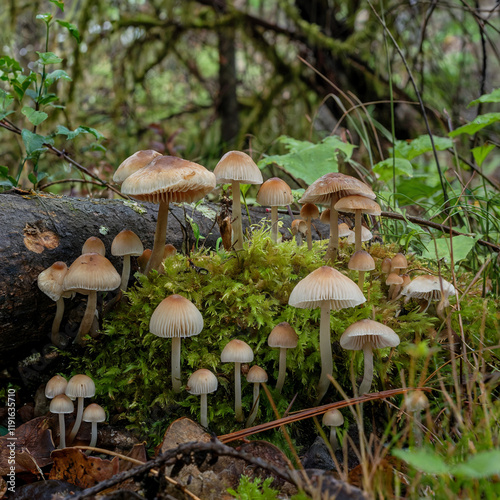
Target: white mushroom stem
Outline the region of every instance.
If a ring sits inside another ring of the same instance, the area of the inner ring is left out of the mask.
[[[282,347],[280,348],[279,361],[279,372],[276,387],[276,389],[280,394],[281,392],[284,384],[286,371],[286,353],[287,349]]]
[[[363,347],[364,359],[364,377],[361,384],[359,388],[359,395],[365,394],[369,392],[372,384],[373,376],[373,352],[371,343],[367,342]]]
[[[181,391],[181,367],[180,363],[181,355],[181,337],[172,337],[172,351],[171,355],[172,375],[172,382],[173,390],[177,393]]]
[[[93,421],[91,423],[91,439],[89,445],[91,447],[95,447],[97,442],[97,422]],[[86,453],[88,455],[90,454],[91,450],[87,450]]]
[[[59,334],[60,326],[64,312],[64,300],[61,296],[56,302],[56,314],[52,324],[51,337],[51,341],[55,346],[60,346],[60,338]]]
[[[65,414],[61,413],[58,416],[59,420],[60,438],[59,445],[58,449],[62,449],[66,447],[65,432],[65,420],[64,415]]]
[[[320,344],[321,366],[322,364],[320,378],[318,386],[318,396],[316,402],[318,403],[326,393],[330,384],[328,375],[332,376],[333,368],[333,361],[331,347],[330,322],[330,305],[325,301],[321,306],[320,329]]]
[[[146,276],[152,270],[158,270],[163,259],[163,254],[166,240],[169,206],[169,201],[159,203],[158,215],[153,247],[151,255],[145,269]]]
[[[330,437],[330,444],[332,448],[333,451],[335,452],[339,447],[338,441],[336,433],[336,428],[335,426],[331,426]]]
[[[242,408],[241,397],[241,363],[235,361],[235,418],[237,422],[244,422],[244,417]]]
[[[422,445],[422,438],[423,438],[421,426],[421,412],[420,410],[416,410],[412,412],[413,414],[414,424],[413,428],[414,434],[414,443],[416,448],[420,448]]]
[[[278,235],[278,207],[276,206],[272,206],[271,209],[271,238],[274,243],[277,243]]]
[[[96,308],[97,304],[97,292],[94,290],[90,290],[88,296],[86,310],[76,337],[74,341],[75,344],[84,345],[85,343],[83,337],[90,331],[95,315]]]
[[[330,208],[330,235],[329,244],[325,256],[325,261],[331,260],[335,260],[337,256],[338,243],[339,239],[338,232],[338,213],[334,206],[337,200],[336,197],[332,197]]]
[[[307,217],[306,219],[307,229],[307,236],[306,234],[308,250],[312,250],[312,219],[311,217]]]
[[[365,271],[359,271],[358,280],[358,286],[363,293],[364,283],[364,279]]]
[[[355,210],[355,252],[362,250],[362,245],[361,236],[362,226],[361,221],[362,211],[360,210]]]
[[[243,249],[243,236],[242,223],[241,208],[240,189],[240,185],[239,181],[232,180],[231,184],[232,188],[233,203],[232,208],[232,223],[231,221],[234,249],[239,250]]]
[[[259,406],[260,392],[260,383],[257,382],[252,385],[254,385],[253,390],[253,405],[252,410],[248,418],[246,423],[246,427],[250,427],[254,422],[256,418]]]
[[[201,426],[206,427],[204,428],[208,427],[207,408],[207,394],[202,393],[200,396],[200,422]]]
[[[77,400],[77,412],[75,421],[72,429],[68,439],[68,443],[71,444],[76,436],[81,424],[82,420],[83,411],[84,399],[83,397],[78,397]]]
[[[131,262],[130,261],[131,257],[130,255],[126,255],[124,256],[121,282],[120,288],[122,291],[126,291],[127,289],[130,273],[130,266]]]

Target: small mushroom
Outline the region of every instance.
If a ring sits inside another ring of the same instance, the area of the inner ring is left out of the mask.
[[[247,382],[252,383],[254,387],[253,388],[253,403],[252,410],[248,418],[246,423],[246,427],[250,427],[254,422],[256,418],[258,411],[259,406],[260,384],[262,383],[266,383],[268,379],[268,376],[265,370],[258,366],[255,365],[250,368],[246,377]]]
[[[419,390],[415,390],[407,394],[405,404],[407,411],[413,414],[414,425],[413,427],[414,431],[414,435],[415,447],[420,448],[422,444],[421,413],[429,406],[429,402],[427,397],[423,391]]]
[[[279,360],[279,372],[276,386],[276,390],[281,393],[284,384],[286,372],[286,354],[288,349],[295,348],[298,342],[298,337],[295,331],[288,322],[281,322],[273,328],[268,338],[268,345],[271,347],[280,349]]]
[[[45,387],[45,395],[49,400],[60,394],[65,394],[65,392],[68,382],[63,376],[59,375],[55,375],[48,381]]]
[[[305,221],[301,219],[293,219],[291,226],[291,231],[296,240],[297,246],[302,246],[304,236],[307,236],[307,229],[308,231],[307,225]]]
[[[334,453],[339,447],[338,441],[336,433],[336,428],[342,426],[344,422],[344,418],[341,412],[337,409],[333,409],[324,413],[322,420],[323,425],[330,427],[330,437],[329,441]]]
[[[215,375],[209,369],[199,369],[190,376],[187,383],[186,390],[191,394],[200,395],[200,423],[204,428],[208,427],[207,406],[207,394],[217,391],[218,381]]]
[[[397,274],[393,272],[390,272],[386,279],[386,283],[389,287],[388,294],[388,300],[392,300],[397,289],[397,287],[402,285],[404,281],[402,277]]]
[[[363,242],[370,241],[373,237],[373,235],[369,229],[364,226],[361,226],[361,242]],[[354,228],[354,232],[352,232],[347,236],[347,240],[346,240],[349,245],[355,244],[355,234],[356,228]]]
[[[401,293],[406,296],[405,301],[406,302],[413,298],[427,300],[427,306],[420,312],[426,312],[432,300],[437,301],[442,301],[442,306],[448,305],[448,297],[455,294],[455,289],[453,285],[439,276],[427,275],[422,275],[415,278],[401,290]]]
[[[406,257],[401,253],[397,253],[391,260],[391,271],[389,272],[393,273],[400,274],[401,270],[403,269],[407,269],[408,267],[408,263]]]
[[[126,178],[141,168],[145,166],[158,156],[162,154],[154,150],[141,150],[136,152],[124,160],[118,167],[113,176],[113,181],[119,184],[123,183]]]
[[[84,244],[82,248],[82,254],[93,253],[98,253],[104,257],[106,252],[105,246],[102,240],[98,237],[92,236],[87,239]]]
[[[308,250],[312,250],[312,220],[319,218],[319,209],[315,204],[311,203],[306,203],[301,207],[300,214],[301,218],[306,221],[307,227],[307,238]]]
[[[87,407],[83,413],[82,421],[91,423],[91,439],[89,445],[91,447],[95,447],[97,440],[97,423],[104,422],[106,418],[105,412],[103,408],[99,405],[94,402]],[[91,450],[87,450],[85,454],[90,455]]]
[[[64,394],[59,394],[52,398],[50,405],[50,412],[58,415],[59,421],[60,439],[58,448],[61,449],[66,447],[65,434],[66,434],[64,414],[71,414],[74,410],[74,406],[73,402],[69,397]]]
[[[364,276],[365,272],[375,269],[375,262],[369,253],[363,250],[359,250],[354,253],[351,257],[348,264],[349,269],[358,271],[358,286],[362,292],[363,291],[364,283]]]
[[[71,399],[77,399],[77,412],[75,421],[69,437],[67,441],[71,444],[75,437],[80,427],[82,419],[84,399],[92,397],[95,395],[95,385],[93,381],[89,376],[83,374],[79,374],[72,377],[68,382],[65,393]]]
[[[123,265],[120,289],[126,292],[130,275],[131,260],[131,256],[141,256],[144,250],[142,242],[134,232],[130,230],[123,230],[117,234],[112,243],[111,248],[111,254],[114,256],[123,256]]]

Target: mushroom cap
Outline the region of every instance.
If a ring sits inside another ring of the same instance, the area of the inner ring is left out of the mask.
[[[274,327],[270,333],[268,339],[268,346],[275,348],[285,348],[287,349],[296,347],[298,342],[298,335],[288,322],[281,322]]]
[[[300,212],[300,216],[305,219],[309,218],[312,219],[317,219],[319,216],[319,210],[317,206],[315,204],[311,203],[306,203],[302,205]]]
[[[401,253],[397,253],[391,260],[391,271],[393,271],[397,269],[405,269],[408,267],[408,263],[406,257]]]
[[[371,240],[373,237],[373,235],[369,229],[368,230],[365,226],[361,226],[361,238],[362,242]],[[355,233],[353,230],[347,237],[347,243],[350,244],[354,244],[355,242]]]
[[[330,223],[330,212],[331,212],[329,208],[328,208],[324,210],[323,209],[320,215],[320,221],[324,223],[329,225]]]
[[[216,182],[215,175],[199,164],[173,156],[158,156],[149,163],[126,178],[122,185],[122,192],[142,201],[157,203],[166,202],[185,202],[189,203],[198,201],[215,188]]]
[[[289,305],[300,308],[312,309],[320,306],[325,302],[329,304],[330,309],[335,310],[356,306],[365,302],[366,300],[359,288],[351,279],[329,266],[323,266],[311,273],[299,282],[292,291],[289,298]]]
[[[268,376],[265,370],[257,365],[253,365],[249,370],[246,376],[246,378],[247,382],[252,383],[264,383],[268,381]]]
[[[307,232],[307,225],[305,221],[301,219],[294,219],[292,222],[291,227],[291,231],[293,235],[297,235],[295,234],[300,233],[305,236]]]
[[[274,177],[265,181],[261,186],[257,194],[256,201],[263,206],[284,206],[293,202],[293,197],[291,189],[286,182],[279,178]]]
[[[106,420],[106,415],[104,410],[99,404],[93,403],[87,406],[84,411],[81,419],[85,422],[98,422],[96,423],[102,422]]]
[[[64,279],[63,286],[64,291],[70,290],[87,291],[108,291],[113,290],[119,287],[121,282],[121,277],[108,259],[97,253],[88,253],[80,256],[71,264]]]
[[[389,274],[391,271],[391,258],[387,257],[382,261],[381,266],[381,271],[386,274]]]
[[[344,349],[351,350],[361,350],[367,342],[374,348],[396,347],[400,342],[399,336],[389,327],[378,322],[368,319],[363,319],[352,324],[345,330],[340,339],[340,344]]]
[[[100,238],[94,236],[90,236],[85,242],[82,248],[82,254],[91,253],[97,253],[103,256],[105,256],[106,251],[105,246],[103,242]]]
[[[198,335],[202,331],[204,323],[201,313],[191,301],[181,295],[173,294],[162,300],[153,313],[150,320],[150,332],[160,337],[169,338],[177,337],[182,338]]]
[[[207,394],[216,391],[218,387],[218,382],[217,378],[210,370],[206,369],[200,369],[192,373],[187,382],[186,390],[191,394],[199,395],[203,394]]]
[[[177,252],[177,250],[174,245],[170,244],[166,244],[165,246],[163,255],[164,259],[170,257],[174,256]]]
[[[64,278],[68,270],[67,265],[63,262],[57,261],[38,275],[37,282],[39,289],[44,293],[50,297],[53,301],[57,301],[63,293],[63,284]]]
[[[254,357],[253,351],[247,343],[238,339],[233,339],[225,346],[221,354],[221,362],[249,363],[253,361]]]
[[[299,202],[302,203],[312,203],[325,205],[329,205],[332,199],[337,200],[345,196],[358,195],[371,199],[375,199],[376,195],[368,185],[354,177],[336,172],[326,174],[317,180],[307,188]]]
[[[334,427],[338,427],[344,424],[344,418],[341,412],[337,409],[331,409],[323,414],[322,423],[325,426]]]
[[[353,195],[352,196],[342,197],[335,205],[335,209],[339,212],[344,212],[353,213],[359,210],[364,214],[373,215],[377,216],[381,214],[381,209],[378,203],[371,199],[364,197],[366,196]]]
[[[142,255],[144,250],[143,245],[140,239],[137,234],[130,230],[123,230],[116,235],[112,243],[111,248],[111,254],[115,256],[123,256],[127,255],[138,256]]]
[[[399,285],[403,284],[403,278],[399,275],[393,272],[392,272],[390,273],[389,273],[386,279],[386,285]]]
[[[339,237],[346,237],[352,234],[353,234],[353,232],[346,223],[340,223],[338,226],[338,233]]]
[[[214,169],[214,173],[216,177],[216,182],[219,184],[229,183],[233,181],[237,181],[244,184],[262,184],[263,180],[262,175],[260,170],[251,157],[246,153],[239,151],[230,151],[224,154]]]
[[[65,378],[60,375],[55,375],[48,381],[45,387],[45,396],[50,399],[51,399],[60,394],[64,394],[67,386],[68,382]]]
[[[441,300],[441,286],[442,288],[445,298],[456,293],[453,285],[439,276],[427,275],[422,275],[415,278],[406,286],[400,292],[410,298]]]
[[[120,164],[118,168],[115,172],[113,176],[113,181],[116,183],[123,183],[124,180],[132,174],[149,163],[158,156],[162,154],[154,150],[141,150],[136,152],[132,155],[127,158]]]
[[[93,397],[95,394],[95,385],[92,379],[86,375],[82,374],[79,374],[72,377],[68,382],[65,393],[68,397],[73,398],[83,397],[86,398]]]
[[[349,261],[348,266],[349,269],[359,271],[369,271],[375,269],[375,262],[371,255],[367,252],[363,250],[359,250],[352,255]]]
[[[425,409],[429,406],[429,402],[427,397],[423,391],[419,390],[415,390],[407,394],[405,402],[405,405],[408,411],[421,411]]]
[[[58,414],[68,414],[74,412],[74,406],[73,402],[67,395],[63,394],[57,394],[52,400],[49,408],[51,413]]]

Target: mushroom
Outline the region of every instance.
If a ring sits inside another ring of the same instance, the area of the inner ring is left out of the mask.
[[[292,222],[291,227],[291,231],[296,240],[297,246],[301,246],[303,241],[304,236],[306,236],[308,230],[307,225],[305,221],[301,219],[294,219]]]
[[[329,245],[325,256],[325,260],[335,259],[337,255],[338,243],[339,238],[338,233],[338,213],[335,207],[336,202],[343,197],[353,195],[357,195],[374,200],[376,196],[369,186],[356,178],[336,172],[326,174],[317,180],[307,188],[299,202],[302,203],[312,203],[330,206],[330,236]]]
[[[387,275],[391,272],[391,258],[387,257],[382,261],[381,268],[381,272]]]
[[[123,256],[123,265],[120,288],[122,291],[126,291],[130,275],[130,260],[131,256],[141,256],[144,250],[142,242],[134,232],[130,230],[123,230],[117,234],[112,243],[111,248],[111,254],[114,256]]]
[[[381,207],[372,199],[366,198],[365,196],[351,195],[353,196],[342,197],[335,205],[335,209],[339,212],[355,213],[355,251],[359,251],[362,249],[361,245],[362,241],[361,234],[361,230],[362,226],[361,221],[362,214],[374,215],[377,216],[381,215]]]
[[[65,392],[68,382],[63,376],[59,375],[55,375],[48,381],[45,387],[45,395],[49,400],[60,394],[65,394]]]
[[[258,366],[254,364],[249,370],[246,376],[246,381],[253,384],[253,403],[252,410],[248,418],[246,423],[246,427],[250,427],[254,422],[256,418],[258,411],[259,406],[260,384],[262,383],[266,383],[268,379],[268,376],[265,370]]]
[[[278,240],[278,207],[288,205],[293,202],[293,196],[290,188],[286,182],[279,178],[274,177],[265,181],[261,186],[257,194],[256,201],[261,205],[271,207],[271,239],[275,244]]]
[[[339,238],[349,237],[349,236],[354,234],[354,233],[349,227],[346,223],[342,223],[338,225],[338,232]]]
[[[58,414],[60,437],[58,449],[66,448],[66,443],[65,436],[66,432],[64,414],[71,414],[74,410],[74,406],[73,402],[67,395],[63,394],[59,394],[54,396],[50,404],[50,413]]]
[[[393,272],[390,272],[386,279],[386,283],[389,287],[388,294],[388,298],[389,300],[393,299],[394,295],[396,291],[396,287],[401,286],[403,283],[403,278],[397,274]]]
[[[153,247],[151,257],[145,269],[145,274],[158,269],[162,260],[166,238],[168,221],[169,203],[190,203],[198,201],[215,188],[216,179],[214,174],[201,165],[174,156],[157,156],[152,161],[129,176],[123,181],[121,192],[140,200],[159,204],[158,215]]]
[[[422,275],[415,278],[406,286],[401,289],[401,294],[406,296],[405,301],[406,303],[412,298],[427,300],[427,305],[422,312],[426,312],[432,300],[438,301],[442,301],[443,306],[448,305],[448,297],[455,294],[455,289],[453,285],[439,276],[427,275]]]
[[[318,402],[323,398],[329,386],[329,374],[331,377],[333,370],[333,363],[331,347],[330,322],[330,310],[337,310],[356,306],[365,302],[365,298],[357,285],[350,279],[331,267],[323,266],[311,273],[297,284],[290,294],[289,305],[300,308],[313,309],[317,307],[321,307],[320,330],[321,374],[318,386]]]
[[[152,150],[141,150],[126,158],[119,166],[113,176],[113,182],[120,184],[129,176],[152,161],[156,157],[162,155],[158,151]]]
[[[241,363],[249,363],[253,361],[254,357],[253,351],[248,344],[243,341],[237,339],[233,339],[225,346],[221,354],[221,360],[223,363],[228,362],[233,362],[235,365],[235,418],[237,422],[244,422],[244,417],[242,409],[241,396]]]
[[[153,313],[150,320],[150,332],[157,336],[172,339],[172,351],[171,355],[172,375],[172,387],[175,392],[180,392],[181,388],[181,339],[197,335],[202,331],[204,322],[200,312],[193,303],[186,298],[177,294],[173,294],[162,300]]]
[[[93,381],[89,376],[83,374],[79,374],[72,377],[68,382],[65,393],[71,399],[77,399],[77,412],[75,421],[68,440],[70,444],[74,439],[80,427],[82,419],[84,398],[89,398],[95,396],[95,385]]]
[[[329,442],[334,453],[339,447],[336,432],[336,428],[342,426],[344,422],[344,418],[341,412],[337,409],[333,409],[324,413],[322,420],[323,425],[330,427],[330,437]]]
[[[239,250],[243,249],[243,237],[240,192],[240,184],[255,184],[260,185],[263,181],[261,171],[249,155],[239,151],[228,151],[220,160],[214,169],[214,173],[216,177],[217,184],[223,184],[230,183],[233,197],[232,218],[231,222],[232,232],[232,240],[235,250]]]
[[[298,337],[295,331],[288,322],[281,322],[273,328],[268,338],[268,345],[273,348],[280,348],[279,361],[279,372],[276,386],[276,390],[281,393],[284,383],[286,371],[286,355],[287,349],[296,348],[298,341]]]
[[[69,268],[63,283],[63,291],[68,291],[80,293],[88,296],[87,306],[74,343],[82,345],[84,342],[84,337],[91,329],[96,310],[97,302],[97,291],[110,291],[119,287],[121,280],[120,276],[108,259],[97,253],[84,254],[77,258]]]
[[[363,291],[364,279],[364,275],[366,271],[370,271],[375,269],[375,262],[369,253],[363,250],[359,250],[354,253],[351,257],[348,264],[348,268],[352,270],[358,271],[358,285],[361,291]]]
[[[151,257],[152,251],[152,250],[148,248],[143,251],[143,253],[138,257],[137,261],[139,269],[139,271],[144,275],[145,271],[147,264]]]
[[[200,423],[204,428],[208,427],[207,408],[207,394],[217,391],[218,381],[215,375],[209,369],[199,369],[190,376],[187,383],[186,390],[191,394],[200,395]]]
[[[401,253],[397,253],[391,260],[391,268],[390,272],[393,272],[399,275],[402,269],[406,269],[408,267],[408,263],[406,257]]]
[[[361,226],[361,242],[370,241],[373,237],[373,235],[370,230],[365,227],[366,226]],[[347,237],[347,243],[351,245],[351,244],[355,244],[355,231],[351,231],[351,232]],[[356,228],[353,229],[356,230]]]
[[[304,219],[307,225],[307,238],[308,250],[312,250],[312,219],[317,219],[319,216],[319,209],[315,204],[311,203],[305,203],[301,208],[300,212],[300,216]]]
[[[91,423],[91,439],[89,445],[91,447],[95,447],[97,440],[97,423],[104,422],[106,418],[105,412],[103,408],[99,405],[94,402],[87,407],[83,413],[82,421]],[[90,455],[91,450],[87,450],[85,454]]]
[[[373,348],[378,349],[388,347],[396,347],[400,342],[399,336],[389,327],[378,322],[368,319],[363,319],[352,324],[345,330],[340,339],[340,344],[344,349],[351,350],[363,350],[364,356],[364,377],[359,389],[359,394],[362,395],[369,392],[372,383],[373,375]]]
[[[429,407],[429,403],[428,399],[423,391],[419,390],[415,390],[407,394],[405,402],[405,405],[408,412],[412,413],[414,422],[414,441],[416,447],[420,448],[422,444],[421,415],[422,411]]]
[[[87,239],[84,244],[82,248],[82,254],[91,253],[97,253],[103,256],[105,256],[106,251],[105,246],[102,240],[98,237],[92,236]]]

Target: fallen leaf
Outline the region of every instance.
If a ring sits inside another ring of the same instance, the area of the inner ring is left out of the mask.
[[[168,450],[175,448],[181,444],[184,443],[199,441],[204,442],[209,442],[211,439],[211,435],[204,431],[203,427],[186,417],[183,417],[176,420],[167,428],[161,445],[155,450],[158,455]]]
[[[147,456],[146,449],[143,443],[135,445],[126,455],[128,457],[139,461],[145,463],[147,460]],[[130,469],[138,465],[126,460],[120,459],[119,462],[119,468],[120,472],[126,470]]]

